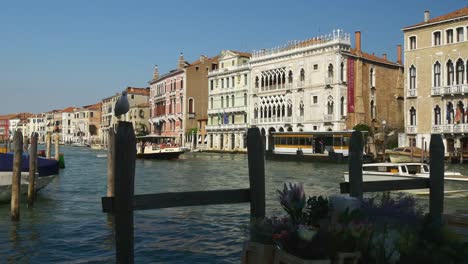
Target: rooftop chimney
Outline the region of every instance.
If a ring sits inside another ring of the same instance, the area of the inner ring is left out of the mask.
[[[360,31],[356,31],[355,34],[355,47],[356,51],[359,51],[360,53],[361,49],[361,33]]]
[[[200,55],[200,62],[203,63],[204,63],[206,56],[204,55]]]
[[[383,55],[383,59],[386,60],[387,60],[387,54],[385,52]]]
[[[401,65],[402,63],[402,45],[397,45],[397,63]]]
[[[424,22],[428,22],[430,17],[430,11],[429,10],[425,10],[424,13]]]
[[[185,64],[184,61],[183,53],[181,51],[178,61],[178,67],[176,68],[180,69],[183,69]]]
[[[153,80],[155,80],[159,78],[159,76],[158,65],[155,65],[153,76]]]

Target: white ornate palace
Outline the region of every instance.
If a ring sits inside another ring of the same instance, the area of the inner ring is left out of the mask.
[[[330,34],[302,41],[291,41],[285,46],[254,52],[250,61],[252,86],[250,110],[251,116],[250,125],[259,127],[268,150],[271,148],[267,139],[271,132],[292,131],[334,131],[346,129],[345,119],[347,106],[347,58],[351,46],[350,35],[340,30],[335,30]]]

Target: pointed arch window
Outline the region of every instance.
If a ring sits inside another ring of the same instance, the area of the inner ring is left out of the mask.
[[[447,105],[446,112],[446,116],[447,124],[453,124],[454,115],[453,114],[454,111],[452,102],[448,102]]]
[[[194,113],[194,99],[192,98],[190,98],[188,102],[189,113]]]
[[[300,81],[304,81],[305,79],[305,73],[304,69],[301,69],[300,72]]]
[[[229,96],[226,96],[225,100],[226,98],[226,107],[229,107]]]
[[[329,64],[328,69],[328,76],[329,78],[333,78],[333,65],[331,64]]]
[[[344,116],[344,97],[341,97],[340,102],[340,115],[343,116]]]
[[[221,96],[221,108],[225,107],[224,106],[224,98],[225,97]]]
[[[331,96],[328,97],[327,108],[327,112],[329,115],[333,114],[333,108],[334,104],[333,97]]]
[[[345,63],[341,62],[340,67],[340,81],[343,82],[344,82],[344,64]]]
[[[235,96],[233,95],[232,94],[231,99],[232,107],[236,106],[235,105]]]
[[[450,59],[447,63],[447,85],[453,85],[454,83],[454,66],[452,61]]]
[[[409,76],[410,82],[409,89],[416,89],[416,69],[413,64],[410,68]]]
[[[369,75],[370,87],[373,88],[375,87],[375,73],[374,68],[371,68],[370,71]]]
[[[409,111],[410,113],[410,124],[411,126],[415,126],[416,124],[416,109],[413,107],[411,107]]]
[[[436,107],[434,109],[434,124],[436,125],[440,125],[441,123],[441,110],[439,106],[440,105],[436,105]]]
[[[288,83],[292,83],[293,79],[293,74],[291,70],[290,70],[288,74]]]
[[[464,63],[462,59],[458,59],[456,65],[456,84],[463,84],[464,82],[464,72],[465,68],[464,67]]]
[[[374,100],[371,100],[370,105],[371,118],[372,120],[376,118],[376,108]]]
[[[257,75],[255,78],[255,88],[258,88],[259,86],[259,79]]]
[[[434,87],[440,87],[441,85],[441,66],[439,62],[436,62],[434,65]]]
[[[213,109],[213,97],[211,97],[210,100],[210,109]]]
[[[244,106],[247,106],[247,93],[244,93]]]
[[[464,115],[465,117],[465,112],[464,105],[462,101],[460,101],[457,103],[457,107],[455,113],[454,120],[456,124],[465,123],[464,120],[465,120]]]

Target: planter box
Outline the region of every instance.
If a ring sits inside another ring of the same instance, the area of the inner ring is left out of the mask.
[[[274,264],[331,264],[331,262],[329,259],[315,260],[306,260],[290,254],[282,250],[277,249],[276,251]]]
[[[248,241],[244,243],[244,247],[242,255],[242,259],[241,263],[246,264],[273,264],[275,257],[275,246],[271,245],[263,244],[255,242]]]

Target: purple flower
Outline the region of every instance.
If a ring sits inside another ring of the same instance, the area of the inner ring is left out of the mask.
[[[298,224],[302,217],[302,211],[306,203],[306,199],[304,191],[302,184],[295,184],[289,183],[289,187],[285,182],[284,186],[283,191],[278,190],[279,196],[279,200],[281,205],[290,216],[294,224]]]

